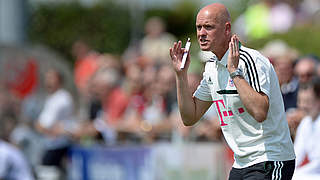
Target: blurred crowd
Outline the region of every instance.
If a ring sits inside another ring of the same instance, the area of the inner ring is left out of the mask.
[[[160,17],[152,17],[145,23],[145,36],[134,47],[128,47],[127,51],[121,56],[98,52],[90,47],[88,43],[81,39],[74,42],[71,52],[75,60],[73,72],[73,83],[76,88],[75,94],[67,88],[65,82],[66,78],[64,73],[58,67],[48,67],[39,79],[44,89],[44,94],[33,94],[33,96],[39,95],[40,98],[17,97],[10,87],[2,83],[0,94],[1,139],[9,145],[8,150],[13,147],[18,151],[27,169],[25,173],[19,173],[18,179],[32,179],[32,174],[30,170],[40,179],[65,177],[67,174],[68,152],[71,147],[79,145],[91,147],[97,145],[111,146],[151,144],[155,142],[177,142],[192,141],[221,140],[220,132],[210,130],[211,121],[205,122],[216,116],[207,115],[204,119],[205,123],[194,128],[185,127],[181,121],[177,106],[175,82],[175,75],[171,67],[168,50],[176,40],[175,36],[167,32],[165,22]],[[195,90],[201,79],[201,67],[203,63],[199,61],[200,57],[195,59],[194,66],[190,71],[190,88]],[[218,121],[212,121],[218,130]],[[19,162],[12,162],[15,167]],[[210,114],[216,114],[213,110]]]
[[[291,29],[295,27],[303,26],[318,25],[320,24],[319,18],[320,12],[320,2],[316,0],[306,0],[302,1],[294,0],[263,0],[259,1],[255,0],[250,0],[247,9],[234,20],[233,27],[234,31],[240,36],[242,40],[251,40],[265,38],[273,34],[282,34],[287,32]]]
[[[177,38],[166,31],[166,25],[160,17],[152,17],[145,23],[145,35],[137,45],[128,48],[122,56],[98,52],[91,48],[84,40],[80,39],[73,44],[72,51],[75,62],[73,75],[74,83],[77,89],[77,95],[72,94],[64,86],[64,77],[60,70],[54,67],[48,69],[43,76],[46,98],[41,101],[41,109],[26,117],[24,112],[31,106],[30,102],[24,102],[11,93],[5,85],[0,84],[0,118],[1,122],[0,131],[1,136],[0,145],[0,162],[10,152],[16,161],[8,161],[11,169],[0,166],[0,180],[7,171],[18,172],[14,169],[20,169],[22,173],[14,173],[8,176],[20,175],[24,179],[33,179],[35,174],[39,179],[53,172],[62,176],[66,174],[67,159],[69,148],[75,145],[92,146],[99,144],[109,146],[150,144],[163,141],[176,143],[188,141],[207,141],[224,142],[221,132],[217,115],[214,109],[210,108],[199,123],[193,127],[185,127],[182,123],[177,106],[175,82],[175,75],[171,68],[168,50]],[[282,40],[273,40],[265,45],[260,52],[270,59],[277,73],[285,105],[290,132],[295,145],[297,157],[297,171],[299,176],[303,177],[307,174],[314,178],[320,176],[320,146],[316,143],[320,133],[320,70],[319,57],[312,54],[300,54],[299,50],[291,47]],[[190,88],[195,90],[201,79],[205,57],[199,53],[191,57],[192,62],[189,71],[189,80]],[[285,19],[275,18],[273,30],[283,31],[291,27],[293,18],[290,6],[284,2],[272,7],[275,17],[280,11],[287,14]],[[251,31],[243,29],[237,32],[247,32],[244,36],[251,35],[259,37],[270,31],[263,29]],[[303,7],[310,7],[311,2],[319,5],[319,1],[304,1]],[[245,18],[252,18],[255,13],[250,7]],[[254,24],[238,27],[258,27]],[[58,168],[54,170],[45,169],[52,166]],[[235,25],[243,20],[240,16]],[[304,13],[311,13],[311,11],[300,11]],[[263,13],[260,13],[262,19]]]

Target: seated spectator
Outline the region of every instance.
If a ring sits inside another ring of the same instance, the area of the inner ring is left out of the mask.
[[[320,80],[316,79],[308,84],[303,84],[299,91],[299,102],[300,106],[304,109],[307,115],[302,120],[298,127],[294,144],[296,156],[296,168],[293,180],[305,179],[312,180],[320,179],[320,145],[318,142],[318,138],[320,138]]]

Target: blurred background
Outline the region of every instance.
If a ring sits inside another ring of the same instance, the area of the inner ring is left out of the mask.
[[[192,127],[186,127],[182,124],[177,107],[175,83],[175,76],[170,66],[169,49],[174,41],[181,40],[184,44],[189,36],[193,42],[191,49],[191,66],[189,70],[189,78],[190,88],[195,90],[201,79],[204,64],[207,59],[206,55],[199,50],[196,40],[195,17],[200,8],[213,2],[224,3],[231,13],[233,33],[237,33],[244,45],[258,50],[271,60],[278,75],[292,138],[294,141],[299,123],[312,112],[320,113],[316,106],[306,107],[306,91],[298,91],[320,74],[319,58],[320,26],[320,0],[234,0],[224,1],[202,0],[195,1],[189,0],[0,0],[0,135],[0,179],[79,180],[127,180],[214,179],[225,180],[233,162],[233,154],[224,142],[215,110],[210,108],[201,121]]]

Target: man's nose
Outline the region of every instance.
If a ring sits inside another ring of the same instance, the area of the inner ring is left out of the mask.
[[[199,35],[202,36],[208,35],[207,34],[207,33],[205,29],[203,28],[202,27],[199,31]]]

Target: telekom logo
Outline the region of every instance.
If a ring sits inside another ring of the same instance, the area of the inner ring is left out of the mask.
[[[224,103],[223,99],[219,100],[216,100],[212,102],[215,103],[220,119],[221,123],[220,122],[221,126],[225,126],[229,124],[227,124],[223,121],[223,117],[229,116],[233,116],[233,112],[231,110],[227,111],[221,111],[219,104],[220,103],[222,104],[224,109],[226,108]],[[239,108],[238,111],[241,115],[244,111],[244,109],[243,108]]]

